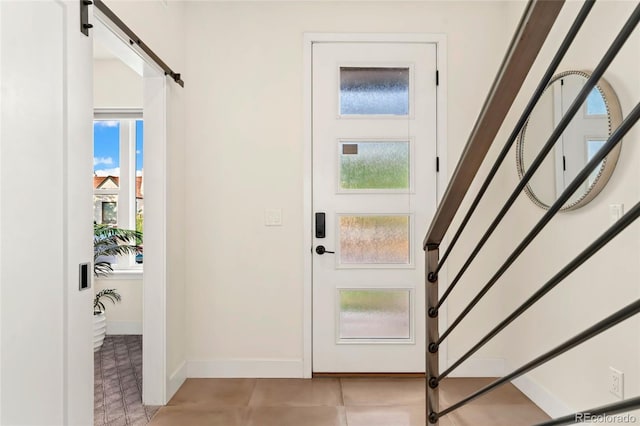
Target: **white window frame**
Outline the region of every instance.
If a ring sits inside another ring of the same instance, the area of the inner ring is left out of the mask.
[[[128,229],[136,229],[136,120],[143,120],[143,109],[94,109],[94,120],[116,120],[120,122],[119,149],[119,157],[120,172],[118,189],[94,189],[94,195],[117,195],[117,227]],[[110,279],[127,279],[139,276],[143,271],[143,264],[135,263],[135,256],[122,256],[112,265],[114,272],[105,278]]]

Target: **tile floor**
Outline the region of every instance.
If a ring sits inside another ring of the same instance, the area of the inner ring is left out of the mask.
[[[188,379],[172,399],[167,406],[160,408],[149,424],[153,426],[172,426],[179,425],[202,426],[425,426],[424,379],[330,378],[317,378],[312,380],[296,379]],[[530,425],[550,418],[512,385],[508,384],[441,419],[440,426],[511,426]],[[441,385],[440,399],[442,406],[446,407],[488,383],[491,379],[446,379]]]
[[[94,426],[142,426],[147,424],[159,407],[143,406],[141,397],[142,381],[142,335],[107,335],[99,352],[94,352]]]

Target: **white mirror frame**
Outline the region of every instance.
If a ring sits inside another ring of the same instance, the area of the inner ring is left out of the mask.
[[[570,211],[581,207],[593,200],[604,187],[610,178],[615,168],[621,149],[622,142],[621,140],[603,160],[597,175],[590,187],[576,200],[564,205],[559,211]],[[604,100],[607,111],[608,125],[608,137],[622,123],[622,113],[619,101],[617,96],[610,84],[602,77],[596,86],[601,95]],[[526,132],[529,121],[528,119],[518,137],[516,148],[516,165],[519,178],[522,179],[526,172],[524,162],[524,145]],[[578,75],[587,79],[591,77],[591,72],[586,70],[570,70],[554,75],[547,86],[547,90],[556,81],[569,75]],[[543,209],[548,210],[550,206],[545,203],[538,198],[528,183],[525,188],[525,192],[532,202]]]

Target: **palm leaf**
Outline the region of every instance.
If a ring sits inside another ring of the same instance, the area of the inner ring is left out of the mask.
[[[117,302],[121,301],[121,295],[114,289],[104,289],[95,294],[93,308],[94,306],[94,314],[100,313],[104,312],[105,308],[104,302],[101,300],[104,299],[110,300],[114,304]]]
[[[129,255],[135,255],[142,252],[142,247],[137,243],[142,241],[142,233],[138,231],[113,227],[103,224],[94,224],[94,274],[97,276],[105,276],[113,271],[111,264],[103,259],[107,257],[113,257]]]

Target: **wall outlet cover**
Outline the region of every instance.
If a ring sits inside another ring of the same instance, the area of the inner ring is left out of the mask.
[[[624,374],[620,371],[612,367],[609,367],[609,391],[614,395],[621,399],[625,398],[624,397]]]

